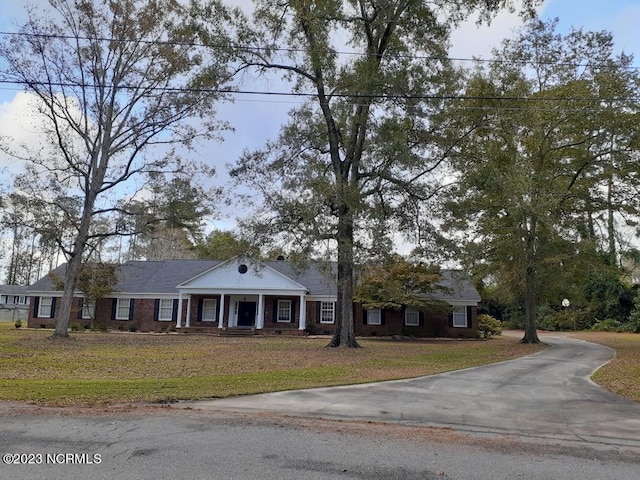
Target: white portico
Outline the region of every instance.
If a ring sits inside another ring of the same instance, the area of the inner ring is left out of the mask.
[[[306,329],[306,302],[307,288],[286,275],[263,263],[238,258],[234,258],[210,268],[183,282],[176,287],[179,293],[178,307],[177,328],[191,327],[194,318],[201,324],[208,322],[215,324],[220,328],[247,328],[264,329],[266,317],[271,324],[293,327],[295,323],[300,331]],[[184,301],[187,305],[186,315],[182,316]]]

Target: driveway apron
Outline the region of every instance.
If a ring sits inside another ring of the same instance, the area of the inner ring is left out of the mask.
[[[597,386],[589,378],[593,371],[610,360],[615,353],[610,348],[583,341],[555,336],[546,336],[542,339],[551,347],[531,356],[491,365],[412,379],[348,386],[310,389],[189,402],[183,402],[178,406],[202,409],[272,412],[294,416],[365,420],[448,427],[474,432],[516,434],[522,436],[582,441],[615,445],[640,446],[640,404],[626,400]]]

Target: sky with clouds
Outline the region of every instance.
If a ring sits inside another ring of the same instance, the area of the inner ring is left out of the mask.
[[[226,165],[234,162],[245,149],[259,148],[266,141],[277,136],[281,124],[286,121],[287,111],[296,105],[296,99],[286,98],[237,95],[233,104],[221,105],[219,109],[219,117],[232,125],[235,132],[224,134],[224,142],[202,145],[196,155],[216,166],[219,173],[216,183],[226,182]],[[635,65],[640,65],[640,38],[635,29],[640,20],[640,0],[546,0],[539,9],[539,15],[545,19],[558,17],[561,31],[567,31],[573,26],[582,27],[586,30],[606,30],[613,33],[618,50],[636,54]],[[477,28],[473,22],[466,24],[453,35],[450,56],[457,58],[469,58],[475,56],[489,58],[491,50],[504,38],[511,36],[521,22],[517,15],[504,12],[499,15],[489,27]],[[31,141],[34,137],[32,130],[22,125],[20,120],[25,118],[25,97],[16,86],[0,84],[0,135],[11,135]],[[3,3],[3,14],[0,20],[0,32],[16,31],[15,23],[19,23],[26,0],[13,0]],[[14,171],[20,167],[15,161],[0,158],[0,167]],[[231,215],[217,223],[217,228],[230,228],[234,223]],[[238,4],[249,5],[249,0],[235,0]],[[46,0],[35,0],[40,4],[47,4]]]

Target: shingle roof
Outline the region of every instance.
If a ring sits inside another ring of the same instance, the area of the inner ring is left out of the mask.
[[[480,302],[481,298],[479,294],[466,273],[460,270],[442,270],[442,280],[439,282],[440,286],[444,287],[444,290],[437,290],[433,293],[435,298],[441,300],[445,300],[462,299],[470,301]]]
[[[176,286],[223,262],[219,260],[196,260],[175,259],[158,261],[130,261],[121,265],[118,274],[118,281],[113,292],[145,294],[178,294]],[[284,261],[270,261],[263,263],[307,288],[310,295],[329,296],[337,296],[336,275],[337,269],[335,263],[328,262],[316,263],[311,262],[299,263]],[[478,302],[481,298],[465,272],[454,270],[443,270],[441,285],[446,288],[433,294],[438,300],[448,300],[461,299]],[[27,289],[36,292],[56,290],[51,277],[47,275]],[[59,278],[63,278],[66,265],[62,265],[51,272]]]
[[[0,285],[0,294],[7,295],[25,295],[27,291],[28,286],[14,285]]]

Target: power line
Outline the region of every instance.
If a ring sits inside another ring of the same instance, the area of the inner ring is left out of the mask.
[[[268,51],[288,53],[311,53],[315,51],[299,48],[292,48],[284,47],[224,44],[207,44],[195,42],[181,42],[161,40],[151,40],[137,39],[133,40],[103,37],[93,37],[85,36],[37,33],[0,31],[0,35],[7,36],[20,36],[36,38],[50,38],[64,40],[77,40],[107,42],[133,42],[151,45],[163,45],[206,48],[210,49],[231,50],[259,53]],[[591,68],[600,69],[620,67],[625,70],[640,70],[640,66],[631,65],[625,66],[601,64],[525,60],[510,60],[475,58],[455,57],[431,55],[412,55],[396,54],[387,56],[394,59],[433,61],[445,61],[475,63],[504,64],[531,65],[551,65],[575,68]],[[332,50],[319,52],[345,56],[373,57],[377,55],[364,52]]]
[[[463,101],[534,102],[587,102],[592,103],[596,101],[605,102],[622,102],[627,101],[640,102],[640,97],[578,97],[538,96],[503,96],[459,95],[416,94],[354,93],[333,93],[326,96],[333,98],[371,99],[392,100],[435,100],[440,101],[444,100]],[[236,94],[309,98],[317,97],[317,93],[256,90],[246,90],[230,88],[223,88],[219,89],[211,88],[179,87],[150,87],[149,91],[168,93],[187,93]],[[0,85],[32,85],[52,87],[88,89],[110,88],[109,85],[84,84],[80,83],[42,82],[11,80],[0,80]],[[145,88],[138,86],[119,86],[115,89],[124,91]]]

